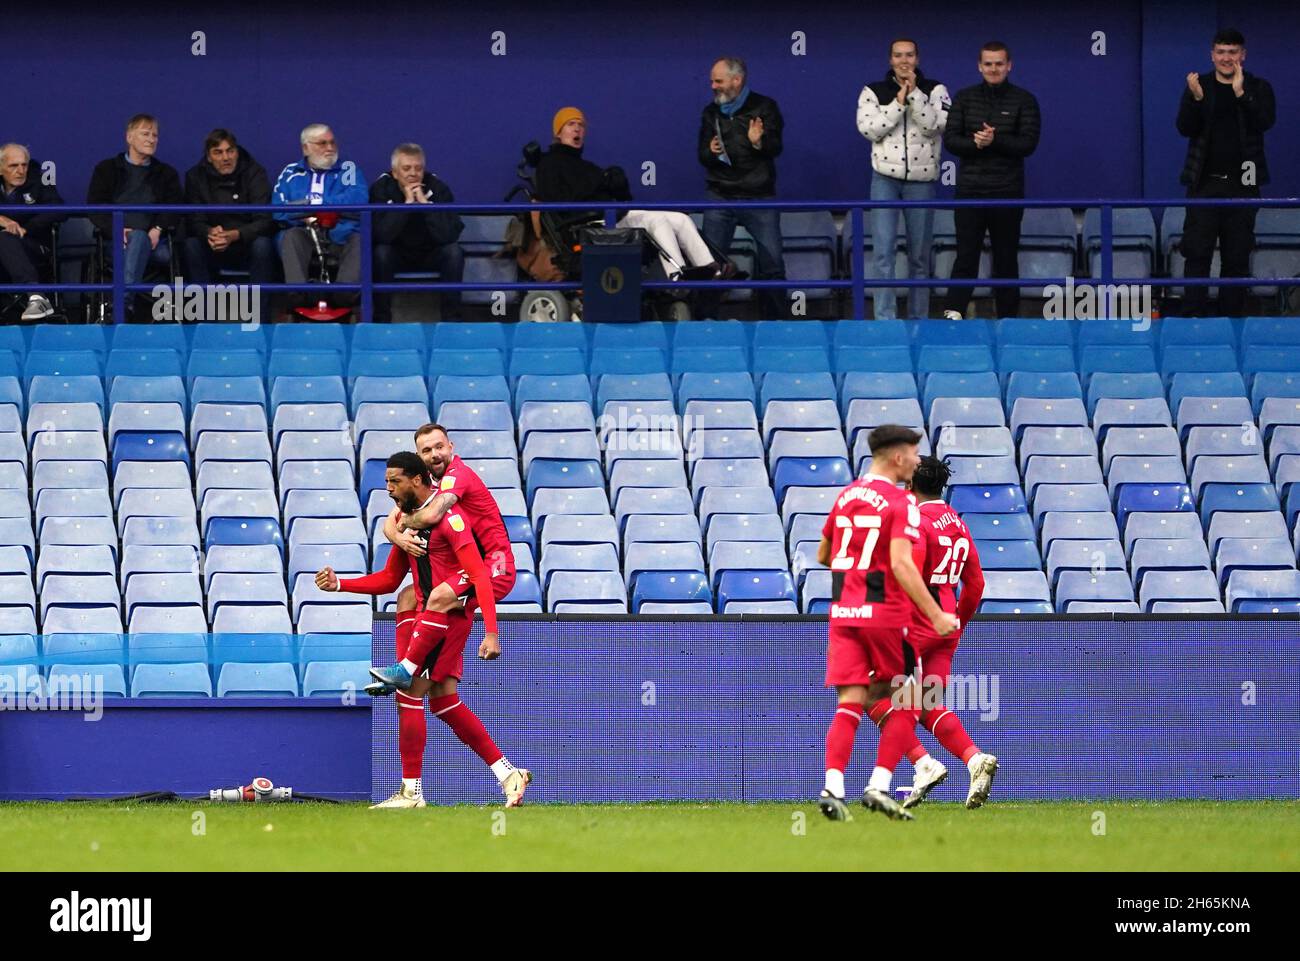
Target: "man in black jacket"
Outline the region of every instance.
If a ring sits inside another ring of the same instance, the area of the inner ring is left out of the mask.
[[[960,159],[955,199],[1024,198],[1024,159],[1033,153],[1039,142],[1041,119],[1036,97],[1007,79],[1012,67],[1010,51],[1002,41],[989,41],[980,48],[979,69],[984,82],[961,90],[952,103],[944,133],[944,146]],[[957,208],[954,215],[957,244],[956,258],[950,275],[953,280],[977,277],[985,232],[991,237],[993,278],[1019,277],[1018,251],[1023,208]],[[1019,307],[1019,288],[1010,286],[994,289],[998,317],[1015,317]],[[949,286],[947,317],[960,319],[972,292],[971,286]]]
[[[211,283],[214,272],[220,269],[248,270],[252,284],[275,283],[279,259],[274,244],[275,225],[270,213],[217,212],[205,210],[186,216],[187,235],[183,246],[186,281],[204,285]],[[187,203],[199,205],[266,205],[270,203],[270,183],[265,170],[227,129],[216,128],[205,138],[203,159],[185,174],[185,198]]]
[[[1239,198],[1260,196],[1260,187],[1269,181],[1262,136],[1275,123],[1275,97],[1270,83],[1242,69],[1246,54],[1244,35],[1235,29],[1222,29],[1214,36],[1211,52],[1214,71],[1188,74],[1176,122],[1179,133],[1190,139],[1180,182],[1186,185],[1188,198]],[[1186,277],[1208,277],[1217,240],[1221,249],[1223,277],[1250,277],[1250,256],[1254,246],[1254,229],[1257,207],[1187,207],[1182,244]],[[1243,286],[1219,287],[1219,311],[1226,316],[1244,316],[1247,288]],[[1185,287],[1183,310],[1187,316],[1204,316],[1209,307],[1207,286]]]
[[[39,169],[32,166],[29,151],[21,144],[7,143],[0,148],[0,206],[14,205],[32,207],[31,213],[16,213],[10,216],[0,215],[0,280],[10,283],[35,285],[39,280],[39,265],[48,263],[53,243],[53,227],[68,216],[47,208],[64,203],[55,187],[42,182]],[[39,321],[51,316],[55,311],[43,294],[32,292],[22,316],[23,321]]]
[[[697,141],[698,161],[705,167],[708,193],[712,200],[771,200],[775,194],[776,180],[775,159],[783,149],[783,119],[775,100],[749,90],[746,65],[739,57],[725,57],[713,62],[710,77],[714,100],[703,109]],[[738,208],[706,210],[702,229],[706,241],[724,254],[729,250],[737,223],[747,227],[756,244],[756,280],[785,280],[779,210]],[[764,289],[758,296],[764,319],[788,317],[788,292],[777,289]],[[699,298],[702,316],[716,316],[720,297]]]
[[[454,196],[448,186],[425,168],[425,153],[417,143],[398,144],[391,155],[391,169],[370,186],[369,202],[378,204],[424,205],[430,209],[423,211],[407,210],[375,215],[373,230],[373,278],[375,283],[391,283],[398,271],[436,271],[441,282],[461,282],[464,270],[464,253],[458,241],[465,224],[456,214],[441,210],[435,205],[454,203]],[[442,320],[458,319],[461,301],[460,291],[445,291],[440,298],[440,316]],[[375,302],[375,322],[391,322],[391,295],[377,295]]]
[[[103,160],[94,168],[87,194],[87,204],[180,204],[184,202],[179,175],[174,168],[156,158],[159,130],[157,118],[139,113],[128,121],[126,132],[127,151]],[[111,215],[95,214],[90,219],[109,242],[121,243],[126,249],[124,279],[127,284],[141,283],[149,263],[165,267],[170,261],[169,243],[163,232],[174,230],[181,221],[178,213],[126,212],[124,234],[121,238],[111,238]]]

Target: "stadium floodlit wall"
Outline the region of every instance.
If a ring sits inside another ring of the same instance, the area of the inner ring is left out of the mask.
[[[593,618],[544,616],[510,620],[502,626],[503,659],[489,663],[474,658],[481,624],[468,646],[461,694],[512,761],[536,772],[530,802],[808,799],[821,787],[825,730],[834,708],[834,695],[823,688],[826,622],[815,618]],[[1002,759],[995,794],[1006,799],[1199,797],[1221,799],[1300,796],[1300,621],[1275,618],[988,618],[970,624],[955,663],[970,702],[959,711],[975,742]],[[431,803],[492,802],[500,795],[489,772],[442,724],[431,720],[424,770],[424,793]],[[400,782],[396,710],[391,698],[373,702],[373,799],[388,797]],[[877,735],[864,725],[849,773],[849,784],[860,791],[873,763]],[[389,663],[394,645],[392,620],[375,621],[374,660]],[[960,772],[934,794],[940,800],[964,797],[965,779]],[[907,784],[911,772],[904,761],[895,784]]]
[[[211,6],[56,1],[25,6],[5,31],[27,94],[6,103],[6,137],[29,145],[35,159],[56,163],[58,188],[69,203],[82,200],[94,164],[122,148],[125,121],[140,110],[160,117],[160,157],[183,172],[199,160],[204,136],[215,126],[228,127],[272,175],[299,156],[298,133],[310,121],[332,124],[343,153],[371,181],[388,167],[392,146],[411,139],[425,145],[431,167],[464,202],[496,202],[513,185],[521,148],[528,140],[550,141],[550,117],[562,105],[580,105],[590,121],[588,158],[626,167],[639,201],[705,199],[695,140],[712,59],[733,53],[748,60],[753,90],[776,97],[786,120],[785,149],[778,163],[781,198],[865,197],[870,176],[869,145],[855,128],[856,101],[863,85],[885,76],[889,40],[908,35],[919,42],[923,71],[955,90],[979,82],[977,44],[1000,37],[1013,51],[1012,81],[1034,92],[1043,108],[1043,141],[1027,165],[1027,196],[1176,197],[1186,143],[1173,126],[1187,71],[1210,69],[1209,45],[1217,26],[1236,25],[1248,37],[1248,68],[1271,81],[1279,99],[1279,124],[1266,136],[1273,181],[1266,195],[1294,195],[1300,187],[1300,166],[1285,161],[1300,151],[1300,126],[1289,120],[1288,97],[1300,84],[1294,38],[1300,35],[1300,5],[1284,0],[1233,4],[1223,0],[1130,0],[1121,3],[935,0],[924,4],[798,3],[755,0],[740,7],[689,0],[672,4],[471,2],[456,0],[389,13],[335,0],[302,6],[234,0]]]

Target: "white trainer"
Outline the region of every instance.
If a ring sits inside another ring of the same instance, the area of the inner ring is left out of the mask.
[[[20,318],[24,321],[33,321],[42,320],[53,315],[55,311],[47,298],[40,294],[31,294],[26,307]]]
[[[501,784],[502,791],[506,798],[505,809],[521,806],[527,788],[533,779],[531,772],[527,769],[515,768]]]
[[[421,808],[426,807],[426,802],[421,793],[412,790],[408,792],[405,785],[384,801],[370,806],[370,810],[385,809]]]
[[[964,319],[962,313],[956,310],[948,309],[943,312],[943,319],[950,320],[959,321]]]
[[[914,774],[912,790],[902,802],[902,808],[907,809],[915,807],[925,800],[932,789],[945,781],[948,776],[948,771],[942,763],[932,758],[930,763],[923,768],[918,768]]]
[[[973,809],[981,807],[987,800],[989,796],[993,779],[998,770],[999,764],[998,759],[990,754],[982,753],[972,757],[968,765],[971,776],[970,786],[966,804],[967,809]]]

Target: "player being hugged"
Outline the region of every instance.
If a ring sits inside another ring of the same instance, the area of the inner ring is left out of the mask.
[[[840,492],[824,526],[817,559],[832,570],[832,594],[825,684],[837,689],[838,706],[826,737],[826,775],[818,806],[829,820],[851,820],[845,801],[844,775],[864,709],[881,730],[876,764],[862,799],[863,806],[894,819],[913,819],[889,794],[893,771],[915,739],[916,715],[894,704],[890,693],[913,669],[916,657],[906,638],[914,619],[913,604],[929,622],[938,637],[948,636],[958,628],[955,616],[944,611],[926,589],[912,556],[919,539],[921,518],[914,496],[897,486],[910,480],[919,463],[918,450],[921,434],[900,425],[881,425],[867,437],[873,460],[868,474]]]
[[[383,669],[370,669],[377,681],[406,694],[406,701],[399,701],[399,744],[403,768],[403,786],[378,808],[425,807],[420,777],[426,732],[422,699],[428,694],[430,712],[439,718],[492,769],[506,797],[506,807],[518,806],[532,777],[528,770],[514,768],[497,747],[480,721],[460,699],[456,689],[463,672],[463,650],[473,622],[468,610],[459,604],[442,612],[428,607],[436,587],[451,581],[472,583],[481,602],[486,633],[478,654],[487,661],[500,656],[492,584],[469,523],[458,512],[449,511],[427,532],[420,556],[393,549],[383,570],[367,576],[342,580],[327,566],[316,575],[319,589],[379,595],[394,592],[410,570],[420,612],[404,648],[399,637],[398,663]],[[386,462],[387,493],[406,514],[428,506],[437,495],[425,463],[415,452],[398,452]]]
[[[936,634],[927,619],[916,611],[908,638],[918,657],[921,675],[921,706],[912,710],[922,726],[936,737],[941,745],[966,765],[971,776],[966,806],[977,809],[987,800],[999,760],[975,746],[955,712],[945,705],[945,689],[961,634],[981,601],[985,583],[974,540],[960,516],[941,498],[952,473],[946,461],[926,455],[913,475],[911,489],[918,501],[921,536],[913,555],[928,591],[944,611],[956,614],[958,629],[943,637]],[[947,775],[946,767],[930,756],[919,741],[907,752],[916,772],[912,791],[901,805],[905,810],[917,806]],[[961,584],[960,600],[954,589]]]

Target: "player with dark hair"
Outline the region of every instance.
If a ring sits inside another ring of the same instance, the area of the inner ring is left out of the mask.
[[[913,712],[923,727],[932,733],[944,748],[965,763],[971,776],[966,806],[977,809],[987,800],[998,765],[997,758],[978,749],[968,735],[956,713],[945,705],[944,691],[963,628],[979,606],[985,584],[974,539],[958,514],[942,498],[951,476],[951,467],[943,460],[927,455],[913,474],[911,488],[919,503],[921,538],[914,551],[914,559],[929,593],[945,612],[955,613],[958,628],[945,636],[938,636],[918,611],[909,632],[909,642],[917,653],[921,676],[921,703]],[[913,808],[947,777],[947,770],[917,741],[907,753],[917,770],[912,790],[901,806]],[[956,598],[955,587],[961,583],[960,601]]]
[[[413,574],[416,599],[421,612],[405,646],[398,640],[398,663],[387,669],[370,671],[377,679],[407,693],[411,703],[399,703],[399,738],[404,780],[398,792],[377,807],[425,807],[420,780],[426,729],[423,713],[423,696],[430,695],[429,708],[493,770],[506,796],[506,807],[518,806],[532,777],[528,770],[515,768],[503,755],[473,712],[460,699],[456,690],[463,671],[463,650],[472,625],[471,609],[461,607],[439,612],[426,607],[436,587],[456,578],[473,583],[482,605],[485,633],[478,655],[487,661],[500,656],[491,579],[466,518],[456,511],[448,511],[427,533],[424,551],[419,557],[394,549],[382,571],[362,577],[341,580],[329,566],[317,573],[316,584],[322,590],[379,595],[395,591],[408,570]],[[437,495],[425,463],[414,451],[393,454],[386,463],[387,493],[406,514],[427,506]]]
[[[864,709],[881,730],[876,764],[861,802],[864,806],[895,819],[913,819],[889,794],[893,771],[915,739],[916,715],[894,703],[890,693],[912,670],[916,659],[907,638],[917,607],[939,638],[950,634],[958,628],[956,617],[944,611],[925,587],[912,555],[920,536],[921,516],[913,496],[897,486],[910,480],[919,463],[917,447],[923,435],[900,425],[881,425],[867,437],[872,456],[871,472],[842,490],[824,524],[817,559],[832,570],[832,595],[825,685],[837,689],[838,706],[826,737],[826,776],[818,807],[830,820],[850,820],[844,800],[844,775]]]

